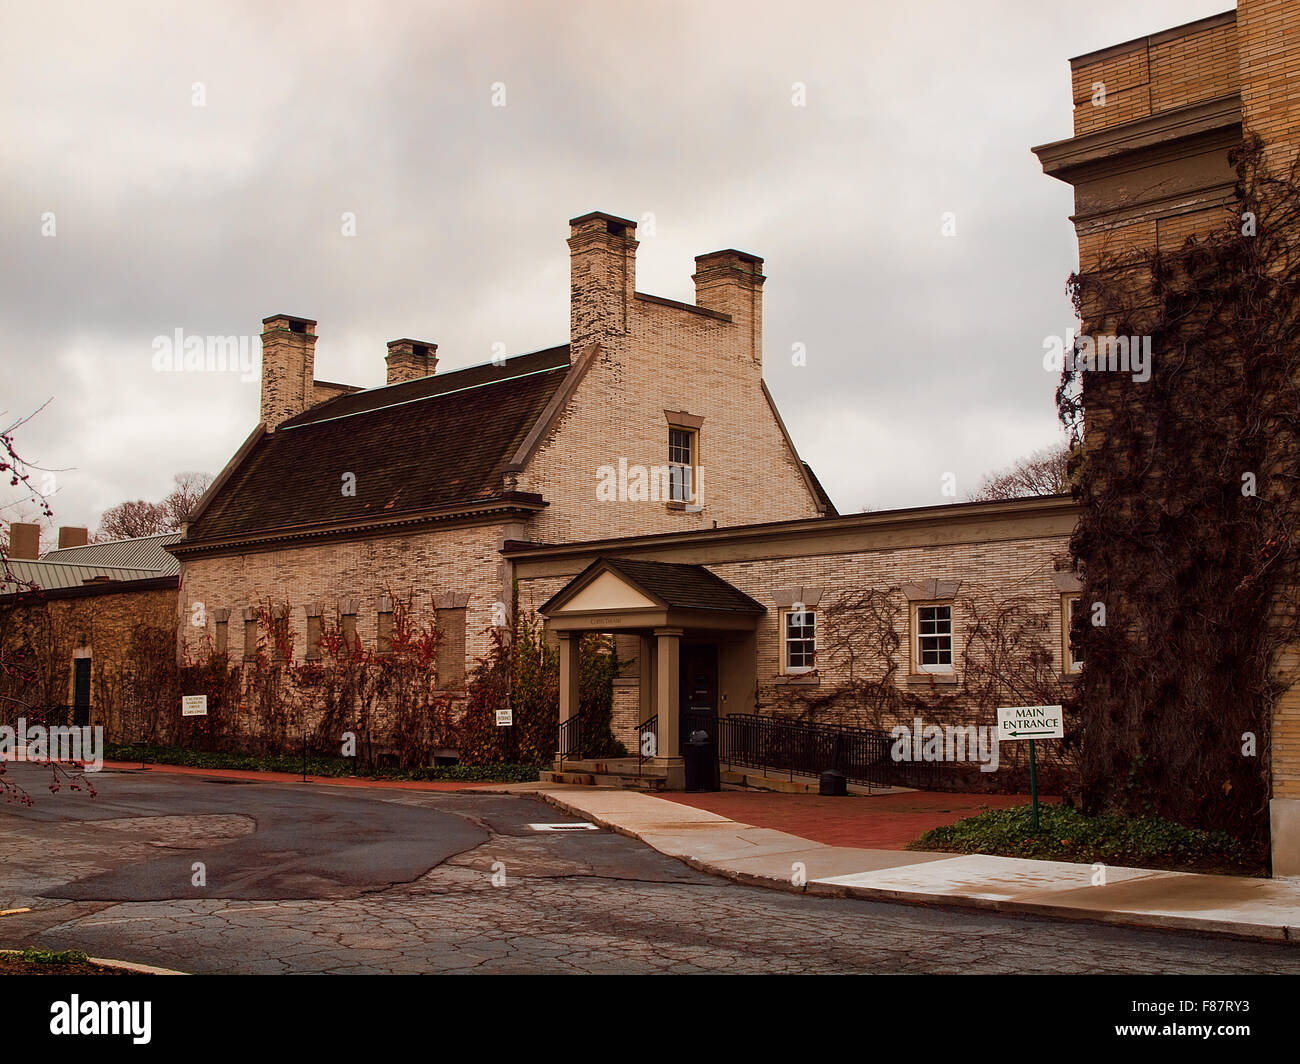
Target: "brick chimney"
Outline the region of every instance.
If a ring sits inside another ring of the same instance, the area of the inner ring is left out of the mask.
[[[387,343],[387,384],[391,385],[430,376],[435,373],[437,362],[436,353],[438,344],[410,339],[400,339]]]
[[[39,558],[40,546],[40,526],[33,523],[22,523],[12,522],[9,527],[9,540],[8,557],[17,560],[35,560]]]
[[[83,527],[60,527],[58,531],[58,549],[88,545],[88,529]]]
[[[695,257],[696,271],[693,277],[696,288],[696,306],[728,314],[740,331],[744,348],[757,364],[762,362],[762,310],[763,260],[757,256],[732,249],[727,249]]]
[[[570,220],[571,234],[568,243],[571,253],[571,345],[575,356],[589,343],[597,341],[607,344],[629,331],[635,287],[636,222],[601,212],[593,212]]]
[[[261,420],[271,432],[286,420],[306,410],[314,401],[314,349],[316,340],[314,320],[279,314],[263,319],[262,358]]]

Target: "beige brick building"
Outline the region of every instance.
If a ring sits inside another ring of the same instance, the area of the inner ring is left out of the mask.
[[[944,506],[551,546],[512,544],[506,550],[518,577],[521,607],[538,610],[561,639],[562,677],[575,675],[577,635],[584,631],[617,632],[620,654],[628,663],[616,685],[615,730],[631,750],[652,730],[658,768],[669,786],[680,785],[682,708],[689,706],[719,717],[756,716],[885,731],[921,719],[927,724],[994,728],[998,704],[1056,705],[1067,699],[1081,663],[1070,652],[1068,619],[1079,585],[1068,569],[1068,542],[1078,514],[1071,499],[1054,497]],[[574,714],[573,693],[562,678],[562,723]]]
[[[210,648],[252,658],[269,610],[285,617],[297,661],[310,657],[326,621],[337,616],[369,647],[382,646],[394,598],[409,599],[417,619],[434,619],[447,648],[439,653],[437,686],[454,697],[464,693],[467,668],[489,647],[491,626],[502,623],[516,586],[521,609],[545,616],[550,637],[560,642],[563,680],[572,696],[579,630],[614,632],[624,668],[615,688],[615,735],[635,752],[647,719],[662,721],[659,779],[680,785],[679,714],[686,703],[718,715],[757,714],[879,728],[918,710],[954,723],[991,723],[996,699],[1030,696],[987,681],[985,609],[1013,606],[1036,698],[1060,701],[1073,672],[1063,618],[1076,583],[1062,569],[1074,510],[1065,499],[948,507],[840,518],[793,446],[762,378],[762,259],[731,249],[697,257],[694,305],[636,292],[635,224],[597,212],[571,221],[571,343],[488,365],[439,374],[436,344],[407,338],[388,344],[388,385],[365,392],[314,380],[315,321],[284,316],[265,319],[261,423],[214,484],[173,552],[183,563],[179,618],[206,617],[205,625],[180,624],[183,652],[193,657]],[[586,571],[609,560],[660,587],[664,616],[646,619],[647,597],[612,576],[584,591]],[[844,600],[870,595],[876,629],[866,634],[840,616]],[[556,613],[547,602],[561,593],[577,595],[577,606]],[[695,694],[678,683],[687,674],[706,677]],[[576,704],[569,697],[560,715],[570,721]]]
[[[697,258],[695,305],[637,293],[635,222],[595,212],[571,221],[571,343],[469,369],[439,373],[436,343],[405,339],[388,343],[388,385],[366,391],[314,380],[315,321],[282,315],[264,320],[261,422],[215,482],[173,551],[183,564],[179,616],[188,621],[199,603],[207,624],[180,624],[183,653],[255,647],[258,609],[284,609],[298,659],[309,655],[324,618],[343,617],[366,647],[377,647],[393,598],[409,599],[418,618],[435,618],[445,643],[439,687],[450,694],[463,693],[467,668],[488,648],[489,630],[511,600],[512,565],[500,552],[506,541],[559,542],[632,533],[668,533],[783,519],[817,518],[834,510],[790,440],[763,381],[761,335],[762,259],[738,251],[722,251]]]
[[[142,738],[124,718],[123,680],[137,664],[133,657],[145,646],[169,655],[175,624],[179,566],[164,548],[178,536],[169,534],[89,544],[87,528],[59,528],[57,549],[39,555],[39,525],[16,523],[10,525],[10,544],[0,577],[0,654],[7,664],[0,678],[0,717],[10,721],[20,716],[103,727],[110,743]]]

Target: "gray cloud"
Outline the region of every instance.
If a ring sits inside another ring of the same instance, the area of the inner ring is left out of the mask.
[[[127,497],[161,497],[177,470],[218,470],[257,420],[258,387],[235,378],[152,372],[151,338],[174,332],[256,334],[262,316],[281,311],[319,318],[318,377],[368,385],[382,383],[385,340],[410,335],[438,342],[446,368],[485,361],[498,340],[514,353],[565,342],[568,327],[566,218],[596,208],[657,221],[639,249],[639,289],[690,300],[693,255],[735,245],[766,257],[766,377],[797,443],[843,510],[940,503],[939,477],[954,471],[962,495],[984,474],[1059,438],[1041,341],[1072,324],[1063,282],[1075,264],[1070,189],[1043,176],[1028,147],[1070,135],[1068,57],[1217,12],[1223,4],[1177,0],[1048,8],[1023,0],[978,4],[950,0],[920,4],[227,4],[175,11],[164,5],[47,3],[9,10],[0,51],[0,103],[8,148],[0,158],[0,237],[6,272],[0,319],[6,409],[15,414],[55,399],[19,443],[61,473],[55,520],[95,525],[102,509]],[[341,212],[356,212],[357,237],[340,235]],[[43,211],[56,212],[57,237],[39,235]],[[940,236],[941,212],[957,215],[957,237]],[[807,107],[790,106],[792,83],[807,85]],[[492,83],[505,83],[507,107],[490,106]],[[808,366],[789,364],[794,342],[807,345]],[[192,83],[204,83],[207,106],[191,106]]]

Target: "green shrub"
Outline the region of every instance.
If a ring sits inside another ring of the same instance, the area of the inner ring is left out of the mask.
[[[1262,854],[1221,831],[1206,832],[1154,817],[1089,816],[1061,805],[1040,806],[1040,829],[1033,829],[1031,804],[987,811],[952,824],[930,830],[908,845],[909,849],[1134,866],[1169,869],[1258,874],[1265,869]]]
[[[19,952],[20,958],[25,962],[34,964],[55,965],[70,965],[84,963],[89,959],[86,953],[75,950],[53,951],[34,949],[24,949]]]

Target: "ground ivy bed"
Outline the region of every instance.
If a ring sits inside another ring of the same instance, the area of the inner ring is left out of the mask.
[[[52,951],[33,949],[0,951],[0,975],[106,975],[137,974],[124,969],[108,967],[92,963],[84,952],[74,950]]]
[[[103,756],[106,761],[139,762],[200,768],[293,773],[303,772],[302,755],[253,755],[199,751],[178,747],[105,744]],[[506,763],[497,764],[434,766],[411,769],[377,769],[371,778],[405,781],[486,782],[531,782],[539,779],[537,766]],[[350,777],[358,775],[356,759],[307,756],[306,773],[318,777]]]
[[[1201,831],[1156,817],[1089,816],[1063,805],[1040,806],[1040,828],[1033,828],[1031,805],[991,809],[948,826],[931,829],[908,845],[908,849],[1153,868],[1165,870],[1254,875],[1267,875],[1265,858],[1222,831]]]

